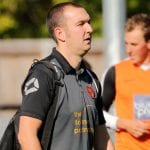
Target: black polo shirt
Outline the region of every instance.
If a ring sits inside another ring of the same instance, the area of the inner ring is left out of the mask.
[[[96,75],[92,72],[86,69],[86,68],[82,62],[78,71],[72,68],[65,58],[56,50],[54,49],[51,55],[44,59],[48,60],[55,59],[59,64],[63,70],[65,74],[63,79],[64,83],[60,97],[58,101],[57,107],[58,109],[54,129],[52,139],[51,150],[92,150],[94,133],[94,127],[97,125],[104,124],[105,122],[102,112],[102,102],[100,94],[101,94],[101,90],[100,83],[95,86],[95,80],[97,80]],[[39,66],[35,68],[33,72],[28,78],[25,85],[23,93],[23,103],[21,109],[21,115],[25,115],[43,120],[44,119],[49,108],[49,105],[53,98],[51,92],[53,92],[53,76],[45,72],[43,68]],[[99,90],[97,92],[96,89],[98,86]]]

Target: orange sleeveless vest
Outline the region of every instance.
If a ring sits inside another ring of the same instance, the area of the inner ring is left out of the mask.
[[[117,116],[124,118],[133,119],[138,119],[145,120],[150,123],[150,70],[146,71],[143,70],[138,67],[134,66],[130,60],[125,60],[115,66],[116,80],[116,86],[115,107]],[[128,133],[124,131],[120,131],[122,132],[116,132],[116,150],[150,150],[150,134],[143,137],[144,138],[137,139],[132,136]]]

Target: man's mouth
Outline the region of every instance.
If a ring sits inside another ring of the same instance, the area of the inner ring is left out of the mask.
[[[87,43],[91,43],[91,38],[89,37],[83,40],[87,42]]]

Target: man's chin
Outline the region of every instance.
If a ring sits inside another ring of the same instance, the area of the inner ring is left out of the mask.
[[[91,45],[90,44],[86,46],[85,51],[87,51],[87,52],[91,49]]]
[[[83,56],[87,54],[89,52],[90,48],[89,49],[85,49],[82,55]]]

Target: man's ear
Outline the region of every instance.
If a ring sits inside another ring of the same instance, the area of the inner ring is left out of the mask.
[[[63,29],[60,27],[56,27],[54,30],[55,35],[57,39],[63,42],[65,41],[65,37]]]

